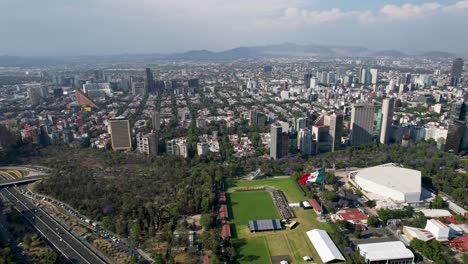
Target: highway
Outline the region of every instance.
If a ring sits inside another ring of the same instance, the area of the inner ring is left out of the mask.
[[[77,238],[75,237],[67,230],[40,208],[40,207],[33,203],[27,198],[16,188],[12,187],[0,189],[0,193],[13,204],[16,210],[21,213],[24,218],[30,223],[51,243],[68,259],[73,263],[88,263],[93,264],[106,263]]]

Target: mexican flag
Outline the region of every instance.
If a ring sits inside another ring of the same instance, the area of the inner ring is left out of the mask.
[[[313,183],[323,183],[325,179],[325,169],[323,168],[321,168],[315,172],[311,173],[302,174],[300,179],[299,182],[298,180],[299,184]]]

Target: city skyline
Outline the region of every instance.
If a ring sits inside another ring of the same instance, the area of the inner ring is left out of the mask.
[[[219,0],[210,0],[201,2],[190,0],[173,2],[159,1],[134,1],[120,0],[111,2],[107,0],[71,2],[52,0],[33,2],[4,0],[0,4],[2,12],[0,23],[9,27],[0,27],[0,33],[6,40],[0,47],[0,54],[5,55],[32,56],[51,56],[136,53],[169,53],[203,49],[219,51],[242,46],[255,46],[289,42],[301,44],[315,43],[324,45],[345,46],[361,46],[374,50],[394,49],[409,52],[437,50],[454,52],[463,55],[467,54],[468,38],[459,32],[467,26],[468,1],[414,1],[410,3],[398,0],[390,1],[337,1],[267,0],[226,2]]]

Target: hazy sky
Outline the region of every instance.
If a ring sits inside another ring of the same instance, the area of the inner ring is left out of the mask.
[[[285,42],[342,45],[358,45],[377,50],[388,49],[397,49],[405,51],[417,51],[440,50],[468,53],[468,0],[440,0],[436,2],[415,0],[223,0],[0,0],[0,55],[67,55],[169,52],[176,52],[197,49],[221,50],[241,46],[276,44]]]

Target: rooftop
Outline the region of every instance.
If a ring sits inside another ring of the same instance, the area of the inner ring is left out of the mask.
[[[390,242],[384,242],[378,243],[362,244],[358,245],[359,250],[361,255],[365,257],[368,260],[373,261],[395,259],[399,259],[414,258],[414,255],[411,250],[407,249],[403,243],[399,241],[394,241]]]
[[[402,192],[421,192],[421,172],[416,170],[408,169],[390,165],[383,165],[379,166],[371,167],[360,170],[354,177],[368,180],[374,182],[376,182],[389,188],[398,190]]]

